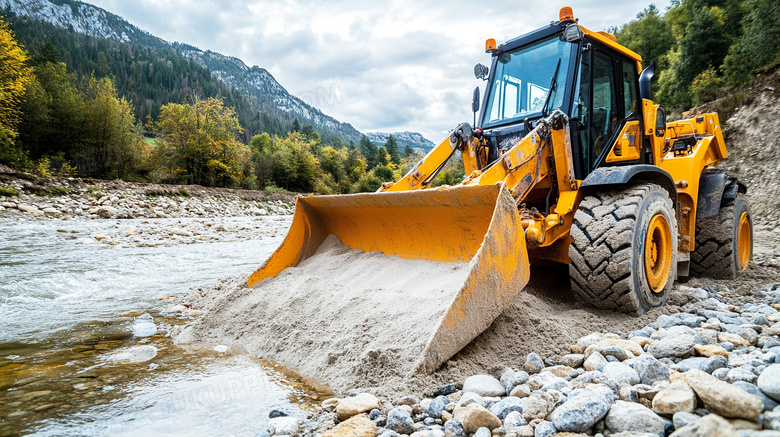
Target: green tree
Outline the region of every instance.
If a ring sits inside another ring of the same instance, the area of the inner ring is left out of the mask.
[[[374,167],[377,163],[377,147],[365,134],[360,138],[359,148],[361,152],[365,158],[369,167]]]
[[[348,179],[353,183],[360,179],[364,174],[365,176],[368,166],[365,157],[354,147],[348,149],[345,165],[345,171]]]
[[[253,172],[256,178],[257,188],[263,189],[271,183],[272,169],[269,154],[272,140],[269,134],[265,132],[254,136],[250,142],[249,146],[251,151],[251,156],[250,160]]]
[[[20,113],[20,106],[27,87],[33,80],[32,70],[27,66],[29,56],[25,49],[18,44],[13,33],[5,21],[0,20],[0,150],[0,160],[9,162],[16,159],[17,151],[10,152],[18,133],[18,126],[21,120]]]
[[[743,19],[742,24],[743,31],[741,37],[730,48],[724,62],[724,74],[728,83],[735,85],[745,83],[751,79],[753,71],[770,63],[780,61],[780,12],[780,8],[775,0],[745,0],[744,7],[747,12]]]
[[[131,104],[123,98],[118,97],[112,80],[108,78],[98,80],[93,77],[89,82],[84,94],[85,110],[85,145],[95,167],[94,173],[100,176],[106,176],[112,174],[121,179],[128,175],[139,163],[141,158],[143,138],[136,129],[134,116]]]
[[[638,15],[635,20],[627,24],[615,33],[616,38],[623,45],[639,54],[642,58],[644,66],[648,66],[653,63],[657,63],[657,69],[662,67],[662,57],[677,43],[670,28],[655,5],[652,4]]]
[[[289,132],[285,138],[275,138],[272,144],[270,152],[272,173],[274,182],[279,186],[291,191],[310,192],[314,190],[319,168],[319,162],[312,152],[311,148],[314,142],[307,139],[299,132]]]
[[[25,149],[29,151],[31,158],[37,159],[47,155],[62,153],[70,158],[83,151],[85,109],[83,97],[76,86],[74,77],[68,74],[64,63],[43,63],[34,67],[34,72],[36,84],[31,85],[29,92],[25,94],[22,119],[19,131],[19,140]]]
[[[338,183],[346,178],[346,172],[345,170],[347,158],[347,153],[345,147],[337,150],[332,147],[325,147],[322,151],[320,162],[322,169],[326,172],[331,175],[335,183]]]
[[[171,173],[183,176],[184,181],[199,184],[219,184],[223,186],[239,181],[241,177],[241,145],[236,138],[242,130],[232,108],[226,107],[221,99],[209,98],[190,105],[168,104],[161,108],[160,119],[155,125],[158,132],[158,147],[171,158],[168,166]]]
[[[399,147],[397,141],[393,136],[394,135],[389,135],[384,147],[386,151],[390,156],[391,162],[397,165],[401,163],[401,157],[399,151]]]
[[[407,144],[404,149],[403,154],[404,157],[408,157],[415,154],[414,150],[413,149],[410,145]]]
[[[293,132],[300,132],[301,128],[301,126],[297,118],[295,118],[293,122],[292,126],[290,130]]]

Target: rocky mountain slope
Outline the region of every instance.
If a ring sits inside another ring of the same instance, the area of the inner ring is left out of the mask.
[[[370,140],[378,145],[383,145],[391,134],[397,141],[401,150],[408,145],[413,148],[425,152],[430,151],[436,144],[418,133],[405,131],[403,132],[395,132],[391,133],[377,132],[370,132],[365,134]]]
[[[238,90],[256,106],[262,110],[272,109],[283,114],[289,119],[298,118],[301,124],[312,124],[319,133],[332,133],[346,140],[359,140],[361,133],[348,123],[343,123],[331,117],[297,97],[292,95],[266,70],[257,66],[249,67],[239,59],[200,49],[185,44],[169,43],[142,30],[123,19],[100,8],[74,0],[0,0],[0,7],[20,16],[47,22],[57,26],[90,36],[110,39],[126,43],[142,45],[154,49],[173,48],[180,54],[209,69],[216,78]]]

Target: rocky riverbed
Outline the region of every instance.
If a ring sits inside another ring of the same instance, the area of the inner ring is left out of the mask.
[[[76,178],[38,178],[0,166],[0,218],[35,219],[59,219],[64,220],[81,219],[186,218],[206,218],[210,219],[227,217],[280,215],[293,213],[294,201],[292,194],[266,194],[262,191],[210,188],[193,185],[185,186],[134,183],[119,181],[106,181]]]
[[[550,357],[532,352],[511,366],[467,377],[415,395],[395,398],[352,391],[342,398],[333,398],[322,402],[323,411],[315,420],[319,427],[309,433],[324,432],[324,436],[386,436],[411,435],[416,437],[453,436],[641,436],[780,436],[780,283],[773,283],[744,293],[725,286],[678,286],[672,298],[674,312],[659,315],[655,321],[626,334],[607,332],[593,333],[579,338],[566,355]],[[287,418],[272,418],[267,431],[270,435],[301,432],[308,426]]]
[[[198,186],[177,186],[154,184],[141,184],[117,181],[104,181],[75,178],[36,178],[27,174],[16,173],[7,168],[0,168],[0,219],[21,220],[62,220],[62,226],[58,231],[83,244],[126,247],[147,247],[210,242],[225,242],[244,241],[265,236],[274,236],[289,225],[289,218],[294,208],[294,198],[288,194],[268,195],[261,191],[209,188]],[[96,226],[92,231],[76,230],[67,224],[70,220],[116,219],[112,226]],[[255,217],[251,223],[236,218]]]

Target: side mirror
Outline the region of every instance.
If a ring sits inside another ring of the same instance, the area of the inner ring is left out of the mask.
[[[474,70],[475,77],[478,79],[486,80],[489,72],[489,68],[484,65],[480,63],[479,63],[475,65]]]
[[[655,135],[662,138],[665,134],[666,124],[666,118],[665,107],[659,106],[656,116]]]
[[[472,105],[472,112],[476,113],[477,112],[479,111],[480,107],[480,91],[479,87],[475,87],[473,94]]]

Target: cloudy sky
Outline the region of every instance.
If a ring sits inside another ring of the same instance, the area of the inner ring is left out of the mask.
[[[292,94],[300,97],[341,121],[348,122],[361,131],[417,131],[437,143],[458,123],[472,120],[470,104],[473,88],[484,83],[473,78],[473,66],[479,62],[489,65],[490,58],[484,51],[484,40],[494,38],[500,43],[556,20],[560,6],[571,5],[581,24],[595,31],[629,22],[653,0],[578,0],[563,2],[517,0],[432,2],[417,0],[388,0],[380,2],[355,0],[87,0],[168,41],[177,41],[240,58],[247,64],[265,67]],[[663,11],[669,5],[668,0],[654,2]]]

